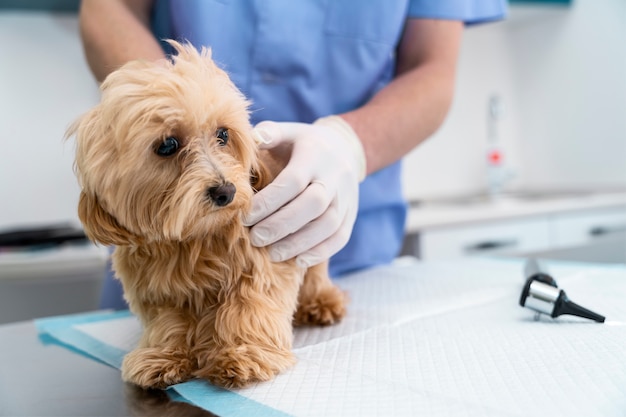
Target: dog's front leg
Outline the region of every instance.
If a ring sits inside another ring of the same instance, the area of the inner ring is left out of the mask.
[[[179,310],[159,308],[157,313],[153,315],[144,325],[144,331],[138,347],[125,356],[122,365],[122,376],[123,380],[145,388],[158,388],[163,389],[169,386],[190,379],[197,363],[190,354],[190,342],[189,331],[195,327],[192,316]]]
[[[328,325],[333,324],[341,320],[344,316],[346,312],[346,308],[347,298],[343,291],[333,284],[328,274],[328,263],[326,262],[309,268],[305,274],[304,281],[300,289],[298,300],[298,307],[294,317],[294,325]]]
[[[254,382],[270,380],[277,374],[293,365],[296,361],[291,351],[293,334],[292,329],[292,315],[295,308],[297,289],[283,294],[286,298],[276,300],[276,293],[273,300],[268,294],[256,294],[251,298],[248,294],[245,299],[240,296],[234,296],[217,310],[213,324],[214,329],[199,329],[203,334],[212,335],[213,343],[198,343],[205,346],[211,345],[211,349],[203,354],[197,354],[199,369],[195,372],[195,376],[206,379],[217,385],[228,388],[242,387]]]

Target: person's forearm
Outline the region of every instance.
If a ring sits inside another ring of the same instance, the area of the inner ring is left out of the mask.
[[[149,18],[153,0],[83,0],[81,3],[79,19],[80,23],[80,30],[87,61],[96,79],[101,82],[110,73],[128,61],[138,59],[156,60],[165,58],[165,54],[149,28]]]
[[[462,27],[458,22],[421,22],[421,27],[415,30],[413,36],[409,28],[407,36],[417,38],[413,43],[408,39],[404,57],[400,57],[398,70],[401,74],[379,92],[364,106],[355,110],[341,115],[353,128],[361,140],[366,156],[367,174],[372,173],[397,161],[435,132],[442,123],[452,102],[455,79],[456,64]],[[419,45],[420,41],[426,44]],[[438,40],[429,41],[433,38]]]
[[[354,111],[341,115],[353,128],[361,140],[365,151],[367,174],[372,173],[398,160],[432,134],[442,123],[451,103],[454,79],[452,75],[442,74],[436,65],[429,67],[421,67],[396,79],[376,96],[366,105]]]

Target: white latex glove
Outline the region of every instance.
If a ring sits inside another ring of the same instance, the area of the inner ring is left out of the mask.
[[[359,182],[365,178],[365,155],[360,140],[350,125],[337,115],[319,119],[313,124],[264,121],[255,127],[255,134],[261,137],[261,149],[271,149],[281,145],[292,145],[291,158],[282,172],[266,187],[253,197],[251,213],[246,218],[246,225],[251,226],[251,243],[258,247],[270,245],[270,255],[273,261],[281,261],[295,257],[300,265],[308,267],[320,263],[336,253],[348,242],[357,215]]]

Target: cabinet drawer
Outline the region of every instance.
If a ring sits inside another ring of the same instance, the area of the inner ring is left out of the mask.
[[[566,247],[589,244],[597,240],[609,237],[626,236],[626,206],[617,208],[593,210],[592,212],[563,214],[554,217],[551,222],[552,226],[551,234],[556,247]]]
[[[426,230],[419,233],[419,258],[424,259],[451,259],[469,256],[527,252],[546,249],[550,244],[548,219],[543,217],[520,220],[496,222],[486,224],[461,227]]]

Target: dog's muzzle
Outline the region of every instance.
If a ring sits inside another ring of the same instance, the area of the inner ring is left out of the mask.
[[[229,182],[218,186],[212,187],[207,190],[207,195],[217,206],[221,207],[225,206],[229,204],[233,201],[236,191],[236,187],[231,183]]]

